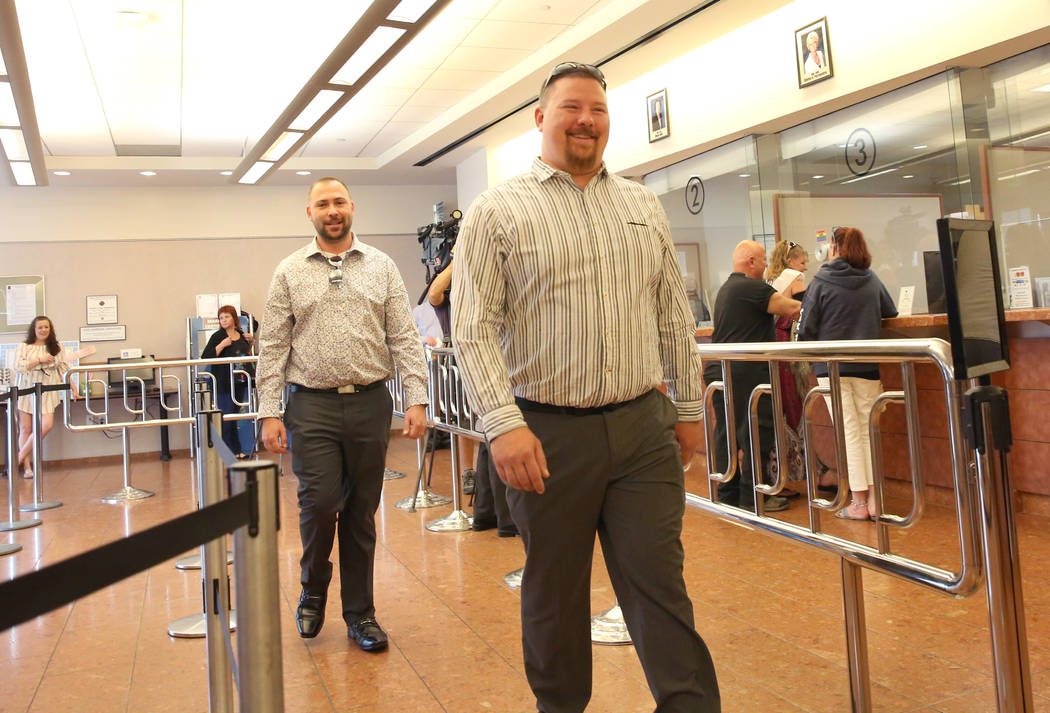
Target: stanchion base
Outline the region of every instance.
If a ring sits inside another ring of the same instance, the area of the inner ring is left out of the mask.
[[[17,544],[8,544],[0,544],[0,556],[8,555],[13,554],[22,550],[22,546]]]
[[[199,613],[180,618],[172,622],[168,625],[167,632],[170,637],[177,638],[205,638],[207,628],[204,613]],[[236,631],[237,619],[236,610],[229,611],[229,621],[230,631]]]
[[[604,645],[626,645],[631,644],[632,640],[626,626],[620,607],[617,605],[607,611],[593,615],[591,619],[591,639],[593,643]]]
[[[33,518],[34,519],[28,519],[4,522],[0,522],[0,532],[19,530],[37,526],[42,524],[42,520]]]
[[[457,510],[444,517],[432,521],[426,524],[426,529],[435,532],[458,532],[472,530],[472,518],[465,512],[461,510]]]
[[[506,585],[514,589],[519,589],[521,586],[523,571],[524,568],[520,568],[505,575],[503,580]]]
[[[19,512],[34,512],[61,507],[63,503],[59,501],[46,501],[35,504],[23,505],[19,507]]]
[[[198,554],[193,554],[178,559],[175,564],[175,568],[179,570],[201,570],[201,556]],[[228,550],[226,564],[233,565],[233,552]]]
[[[448,504],[452,502],[452,497],[435,494],[426,489],[418,493],[414,498],[410,496],[400,500],[394,505],[398,509],[405,510],[429,508]]]
[[[384,481],[389,480],[400,479],[405,477],[405,473],[388,468],[385,468],[383,477]]]
[[[119,491],[102,497],[100,501],[113,504],[143,499],[154,496],[154,492],[138,489],[130,486],[123,488]]]

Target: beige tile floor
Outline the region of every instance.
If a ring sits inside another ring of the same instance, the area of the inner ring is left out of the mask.
[[[307,713],[525,713],[536,709],[524,678],[520,646],[519,593],[503,585],[503,576],[523,563],[520,539],[499,539],[494,532],[431,533],[423,525],[449,512],[448,506],[409,513],[393,508],[414,486],[415,444],[394,438],[388,465],[410,476],[387,482],[377,521],[379,536],[375,573],[378,616],[392,639],[389,651],[375,655],[362,653],[347,638],[334,604],[322,635],[312,641],[299,640],[294,628],[299,553],[293,477],[282,478],[280,550],[281,622],[286,711]],[[849,710],[839,566],[835,558],[726,523],[690,508],[685,517],[686,575],[700,633],[712,649],[726,713],[779,712],[842,713]],[[0,713],[207,711],[206,673],[203,640],[172,640],[164,632],[169,621],[200,610],[198,573],[179,572],[170,561],[0,635]],[[984,596],[955,600],[879,574],[864,573],[874,710],[889,713],[987,713],[996,709]],[[134,461],[134,485],[156,491],[156,497],[124,505],[106,505],[97,498],[121,487],[120,463],[74,464],[52,469],[46,475],[47,495],[66,504],[41,514],[43,526],[0,535],[0,542],[22,543],[24,551],[0,559],[0,580],[8,579],[192,510],[196,497],[188,458],[183,453],[167,464],[144,456]],[[1050,648],[1042,648],[1050,628],[1050,596],[1041,565],[1050,553],[1050,532],[1046,518],[1022,514],[1019,521],[1036,710],[1050,711]],[[650,712],[654,706],[632,647],[594,647],[594,695],[588,711],[602,713]],[[908,554],[949,566],[956,560],[953,513],[930,505],[921,525],[893,540]],[[591,610],[600,612],[613,604],[614,596],[597,552]],[[828,530],[864,541],[875,541],[869,524],[831,522]],[[447,450],[440,455],[433,490],[448,492]],[[702,492],[701,466],[690,471],[689,490]],[[806,514],[797,504],[783,516],[801,523]],[[30,497],[29,483],[18,481],[24,502]]]

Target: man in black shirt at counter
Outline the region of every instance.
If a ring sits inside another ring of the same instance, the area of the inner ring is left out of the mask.
[[[712,343],[776,342],[774,316],[788,316],[798,320],[801,303],[796,300],[785,297],[761,279],[767,264],[765,248],[758,242],[746,240],[737,245],[733,253],[733,271],[716,296]],[[735,362],[731,368],[733,405],[738,447],[743,449],[743,458],[737,473],[729,482],[718,484],[718,498],[720,502],[749,509],[754,507],[754,471],[748,434],[748,401],[754,386],[771,381],[767,362]],[[721,391],[715,393],[714,403],[716,414],[715,460],[718,471],[724,473],[729,464],[726,437],[727,429],[723,396]],[[773,441],[771,399],[764,395],[759,402],[759,433],[762,455],[765,460]],[[774,512],[788,509],[787,499],[776,496],[765,496],[764,511]],[[710,362],[705,366],[704,377],[706,383],[722,379],[721,362]]]

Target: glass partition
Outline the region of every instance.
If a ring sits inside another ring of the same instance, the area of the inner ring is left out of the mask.
[[[772,247],[772,235],[763,236],[761,217],[753,216],[754,208],[761,209],[751,195],[759,190],[753,138],[746,137],[645,176],[645,184],[658,195],[667,214],[688,291],[695,290],[701,305],[694,306],[694,314],[701,325],[710,319],[710,311],[717,291],[732,270],[732,250],[743,239],[766,239]]]
[[[1042,47],[990,66],[987,71],[989,145],[983,148],[981,165],[984,176],[984,201],[988,216],[994,220],[1000,240],[1000,265],[1012,276],[1026,268],[1033,294],[1031,301],[1023,290],[1011,295],[1008,290],[1009,280],[1003,280],[1006,303],[1013,308],[1050,307],[1050,47]]]

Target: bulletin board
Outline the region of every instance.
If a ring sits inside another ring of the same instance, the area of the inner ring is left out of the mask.
[[[0,333],[8,334],[17,333],[25,333],[34,317],[45,313],[44,277],[40,275],[34,276],[0,276]],[[8,296],[12,289],[24,288],[24,286],[32,286],[32,294],[34,301],[32,313],[27,320],[16,318],[9,320]]]

